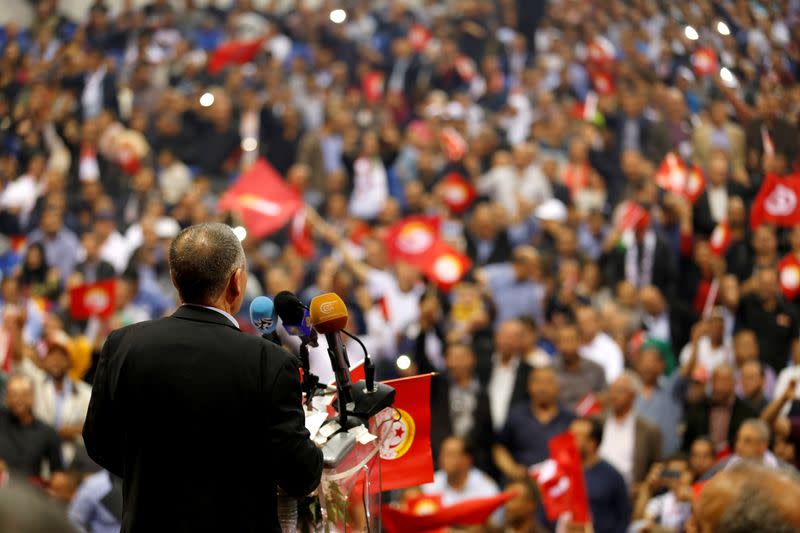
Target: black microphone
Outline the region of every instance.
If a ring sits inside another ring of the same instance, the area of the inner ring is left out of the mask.
[[[313,347],[318,347],[317,337],[317,333],[311,325],[308,308],[298,299],[296,295],[288,291],[282,291],[275,296],[274,303],[276,313],[281,318],[284,327],[289,334],[300,338],[303,343]]]

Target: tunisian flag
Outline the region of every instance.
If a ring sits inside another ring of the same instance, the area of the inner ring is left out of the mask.
[[[477,196],[477,193],[473,185],[459,172],[454,171],[447,174],[439,185],[439,190],[445,204],[453,212],[459,214],[467,210],[472,204]]]
[[[382,491],[391,490],[420,485],[433,481],[433,464],[430,440],[430,385],[431,373],[417,376],[387,381],[383,383],[395,388],[394,415],[389,414],[387,420],[377,420],[382,442],[380,451],[382,484]]]
[[[85,284],[70,289],[69,296],[70,315],[73,320],[86,320],[93,316],[103,318],[107,318],[113,313],[115,308],[116,286],[116,280],[106,280],[100,282]]]
[[[684,162],[676,153],[671,152],[667,154],[656,172],[655,179],[658,186],[668,191],[684,196],[694,203],[703,191],[705,187],[705,179],[702,170],[696,165],[689,167]]]
[[[800,293],[800,260],[795,253],[791,252],[782,258],[777,267],[779,278],[779,284],[782,292],[785,298],[790,301],[794,300]]]
[[[770,173],[765,179],[752,205],[750,220],[751,228],[754,229],[763,224],[774,224],[779,226],[788,227],[800,224],[800,210],[798,206],[800,195],[800,174],[795,174],[782,178]]]
[[[548,520],[555,521],[563,514],[569,512],[572,516],[574,523],[583,524],[590,522],[590,513],[587,493],[580,458],[573,434],[566,432],[553,438],[549,442],[550,459],[531,467],[530,472],[531,477],[536,481],[541,491],[542,501]]]
[[[257,38],[259,39],[232,41],[222,44],[216,48],[210,57],[207,66],[208,72],[214,75],[230,64],[244,64],[252,61],[261,49],[267,38]]]
[[[239,212],[248,231],[254,238],[261,238],[273,233],[288,223],[302,205],[302,200],[296,191],[286,184],[274,168],[262,158],[253,163],[222,196],[218,205],[219,211],[235,211]]]
[[[311,227],[308,223],[304,209],[299,209],[292,219],[290,229],[290,242],[298,254],[302,257],[306,259],[314,257],[316,250],[312,235],[312,231]]]
[[[731,231],[727,221],[722,221],[716,226],[711,235],[709,241],[709,246],[712,252],[713,253],[718,256],[724,256],[730,246],[731,240]]]
[[[407,510],[401,510],[386,504],[382,505],[383,521],[388,533],[422,532],[439,531],[448,526],[482,525],[496,509],[515,496],[507,491],[491,497],[467,499],[449,506],[442,506],[440,497],[429,495],[424,495],[410,502]]]

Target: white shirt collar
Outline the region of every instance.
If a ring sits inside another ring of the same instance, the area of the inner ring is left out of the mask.
[[[184,304],[192,306],[200,307],[218,312],[227,318],[237,329],[241,329],[239,324],[237,320],[233,316],[227,312],[221,309],[212,306],[208,306],[197,304]]]

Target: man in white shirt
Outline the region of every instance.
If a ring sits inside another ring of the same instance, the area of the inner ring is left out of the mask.
[[[529,399],[527,387],[528,377],[531,370],[530,366],[522,360],[519,350],[519,341],[523,335],[523,328],[519,320],[508,320],[499,326],[495,335],[495,351],[492,358],[492,366],[489,371],[488,379],[485,384],[489,400],[492,420],[495,431],[499,431],[504,426],[510,407],[515,403]]]
[[[434,481],[421,487],[426,494],[436,494],[441,496],[441,502],[443,506],[450,506],[469,499],[493,497],[500,492],[495,482],[486,474],[473,466],[473,454],[468,443],[462,437],[450,436],[443,441],[439,456],[439,463],[440,469],[434,473]]]
[[[622,372],[624,367],[624,356],[619,346],[608,334],[601,330],[598,314],[592,307],[586,306],[577,310],[576,317],[583,343],[579,350],[579,355],[596,363],[604,368],[606,383],[613,383]]]
[[[725,341],[724,332],[725,328],[724,315],[721,309],[715,307],[708,321],[708,334],[699,338],[696,347],[697,352],[696,369],[708,377],[712,374],[715,368],[723,364],[732,365],[734,361],[733,347]],[[680,354],[680,362],[683,366],[689,360],[693,346],[690,341],[683,349]]]
[[[531,143],[523,143],[516,146],[511,156],[501,153],[495,158],[493,168],[481,180],[479,187],[480,191],[490,196],[493,200],[502,204],[512,217],[516,215],[525,215],[520,210],[521,205],[527,204],[532,208],[553,197],[551,185],[535,162],[536,156],[536,149]]]
[[[617,469],[625,480],[631,491],[637,483],[643,481],[653,463],[660,459],[661,449],[661,434],[658,428],[637,415],[633,409],[635,400],[642,387],[638,376],[630,371],[625,371],[610,385],[608,393],[608,401],[611,411],[605,421],[602,442],[599,450],[600,456]]]

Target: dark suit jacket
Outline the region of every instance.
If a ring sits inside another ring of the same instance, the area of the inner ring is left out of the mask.
[[[530,399],[528,391],[528,380],[532,367],[522,360],[521,360],[517,369],[517,373],[514,382],[512,395],[509,403],[509,407],[521,402],[529,402]],[[491,380],[492,368],[490,359],[488,365],[483,367],[479,364],[477,370],[479,381],[484,391]]]
[[[453,434],[453,430],[450,397],[451,381],[446,375],[438,374],[431,379],[431,418],[434,422],[431,426],[431,446],[434,457],[434,461],[438,461],[438,453],[444,439]],[[482,388],[477,392],[477,403],[473,412],[473,427],[466,439],[473,445],[475,463],[477,467],[484,471],[490,470],[492,466],[489,451],[493,442],[493,429],[488,397]]]
[[[474,265],[478,266],[495,263],[501,263],[510,261],[512,253],[512,245],[506,231],[500,230],[495,238],[492,249],[487,260],[481,262],[478,257],[478,246],[474,237],[468,230],[464,232],[466,244],[466,253]]]
[[[677,278],[677,266],[674,255],[665,241],[659,236],[656,241],[654,253],[651,284],[659,288],[668,299],[672,296]],[[605,258],[606,272],[606,280],[611,287],[615,287],[618,282],[625,279],[625,270],[626,250],[616,246]],[[639,261],[644,260],[640,252]]]
[[[292,496],[307,495],[319,483],[322,466],[321,452],[314,446],[304,425],[298,367],[293,356],[262,338],[241,333],[226,317],[216,311],[194,306],[182,306],[172,316],[129,326],[112,332],[105,343],[96,372],[93,391],[83,433],[87,451],[97,463],[123,479],[124,504],[122,532],[280,531],[276,515],[276,483]]]
[[[702,402],[696,404],[688,405],[685,411],[686,429],[684,435],[682,448],[685,452],[689,451],[693,441],[699,437],[704,436],[708,436],[709,432],[711,403],[709,399],[705,398]],[[731,412],[731,416],[728,433],[728,443],[732,449],[735,442],[736,435],[741,424],[748,418],[754,418],[758,416],[747,404],[736,396]]]
[[[708,237],[712,234],[717,224],[712,217],[708,194],[707,190],[704,190],[697,199],[693,207],[693,224],[695,233]],[[740,184],[735,182],[729,181],[727,185],[728,197],[738,196],[742,198],[747,206],[749,201],[752,197],[752,192]]]

